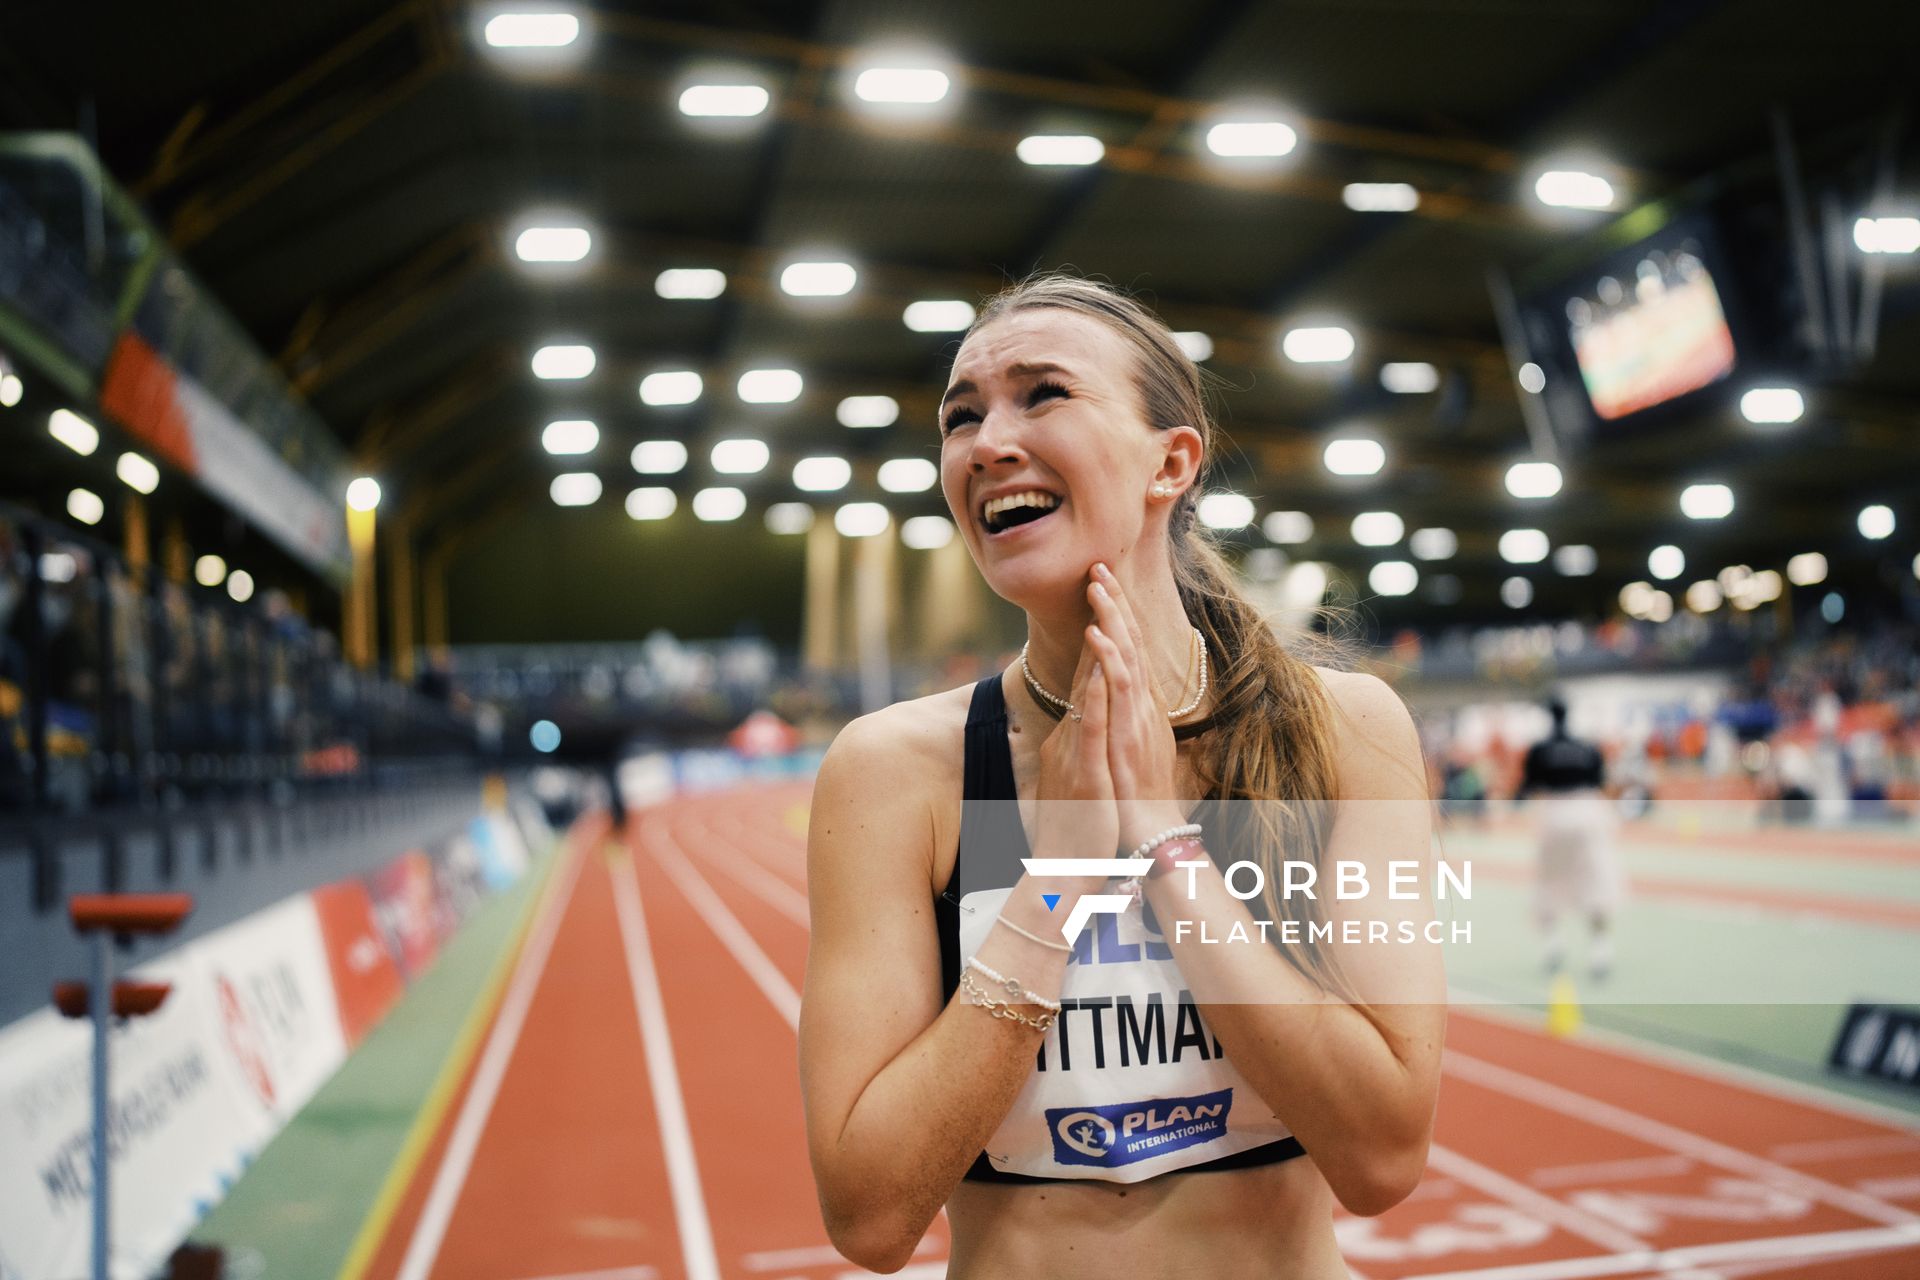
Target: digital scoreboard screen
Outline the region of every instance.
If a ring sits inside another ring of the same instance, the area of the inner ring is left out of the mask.
[[[1730,375],[1736,364],[1735,345],[1720,294],[1697,241],[1682,238],[1661,249],[1649,240],[1609,273],[1597,275],[1564,302],[1565,329],[1591,406],[1600,420],[1618,420],[1708,386]]]

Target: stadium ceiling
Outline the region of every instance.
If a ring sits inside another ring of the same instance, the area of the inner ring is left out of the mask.
[[[882,494],[879,462],[937,452],[933,409],[955,338],[902,323],[910,302],[981,297],[1036,268],[1064,266],[1141,291],[1177,329],[1208,334],[1230,445],[1220,479],[1267,511],[1305,511],[1317,533],[1299,552],[1357,569],[1406,550],[1356,547],[1347,525],[1362,510],[1461,531],[1453,574],[1497,582],[1499,530],[1526,526],[1599,551],[1600,576],[1547,588],[1594,607],[1669,541],[1699,566],[1859,549],[1855,509],[1919,493],[1911,435],[1920,394],[1918,258],[1840,265],[1852,288],[1832,318],[1868,317],[1878,345],[1819,343],[1780,316],[1800,315],[1782,180],[1805,183],[1815,258],[1831,264],[1833,222],[1920,184],[1901,110],[1920,28],[1911,5],[1527,0],[976,4],[854,0],[581,7],[583,37],[549,66],[486,44],[488,9],[449,3],[117,5],[110,20],[71,4],[16,7],[0,47],[0,110],[8,127],[91,130],[104,160],[363,462],[426,544],[527,509],[560,470],[599,470],[611,502],[637,483],[628,454],[641,439],[685,440],[694,461],[669,483],[687,492],[708,482],[708,445],[724,437],[763,438],[774,461],[744,484],[756,506],[796,498],[791,463],[826,453],[852,462],[853,483],[832,501],[881,496],[902,516],[941,510],[937,493]],[[1490,297],[1495,275],[1527,290],[1577,273],[1667,216],[1706,204],[1754,211],[1724,251],[1774,244],[1781,266],[1741,282],[1740,365],[1725,383],[1643,423],[1541,434]],[[946,67],[952,91],[927,112],[878,111],[850,90],[874,62]],[[579,270],[544,275],[516,259],[513,237],[531,221],[578,218],[594,242]],[[1299,145],[1271,162],[1223,161],[1204,140],[1220,118],[1287,121]],[[1611,212],[1546,209],[1533,189],[1542,168],[1596,163],[1617,191]],[[770,105],[751,119],[689,119],[676,103],[696,83],[760,84]],[[1741,390],[1784,381],[1807,394],[1801,422],[1764,434],[1740,416]],[[839,298],[792,298],[779,285],[786,264],[821,259],[852,263],[858,284]],[[1358,431],[1385,445],[1387,466],[1368,482],[1331,476],[1321,460],[1328,439]],[[1289,327],[1347,326],[1356,350],[1332,366],[1294,364],[1279,349]],[[1089,135],[1105,144],[1091,166],[1029,166],[1016,153],[1032,134]],[[787,405],[746,405],[734,391],[741,371],[797,368],[805,391]],[[699,370],[706,394],[683,408],[643,406],[636,385],[660,369]],[[548,343],[590,344],[597,367],[575,383],[536,380],[530,357]],[[1511,463],[1552,455],[1566,484],[1550,501],[1514,499],[1502,481]],[[1698,479],[1726,482],[1738,497],[1733,518],[1699,523],[1680,514],[1679,491]],[[593,418],[601,442],[584,460],[548,457],[541,428],[558,418]],[[710,301],[658,297],[659,272],[688,266],[724,271],[726,291]],[[881,430],[842,427],[835,405],[852,394],[896,397],[900,421]],[[1409,183],[1421,196],[1410,213],[1348,208],[1351,183]],[[1393,395],[1378,379],[1383,362],[1431,363],[1437,390]]]

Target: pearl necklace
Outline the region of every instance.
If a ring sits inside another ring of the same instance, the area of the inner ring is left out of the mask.
[[[1072,715],[1076,720],[1080,717],[1072,703],[1046,689],[1031,671],[1028,662],[1029,640],[1023,647],[1019,656],[1019,662],[1025,682],[1032,693],[1045,705],[1056,710],[1055,719],[1062,715]],[[1201,705],[1208,688],[1209,678],[1207,646],[1203,635],[1195,627],[1191,633],[1198,651],[1198,683],[1193,698],[1183,706],[1166,712],[1169,721],[1176,721],[1191,713]]]

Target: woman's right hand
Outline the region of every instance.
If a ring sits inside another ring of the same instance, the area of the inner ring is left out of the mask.
[[[1091,645],[1084,643],[1068,700],[1078,712],[1064,715],[1041,746],[1033,846],[1037,857],[1115,857],[1119,833],[1118,813],[1108,756],[1108,704],[1106,684]]]

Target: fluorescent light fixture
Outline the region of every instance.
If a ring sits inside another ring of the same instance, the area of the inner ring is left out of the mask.
[[[1299,511],[1277,511],[1269,514],[1263,522],[1262,529],[1264,535],[1269,541],[1278,545],[1295,545],[1305,543],[1313,537],[1314,525],[1310,515]]]
[[[376,510],[382,498],[382,490],[377,480],[371,477],[363,476],[355,479],[348,485],[345,497],[347,506],[352,510],[364,512]]]
[[[1649,598],[1644,616],[1645,620],[1656,623],[1664,623],[1673,616],[1673,601],[1671,596],[1663,590],[1654,590]]]
[[[688,451],[684,443],[677,440],[646,440],[635,445],[630,456],[631,465],[638,474],[663,475],[674,474],[682,470],[688,461]]]
[[[1787,566],[1787,578],[1793,585],[1802,587],[1816,585],[1826,580],[1829,570],[1827,558],[1821,552],[1808,552],[1795,555],[1789,559]]]
[[[1229,158],[1269,158],[1287,155],[1295,149],[1298,139],[1296,131],[1287,124],[1277,121],[1233,121],[1220,123],[1211,127],[1206,134],[1206,145],[1214,155]]]
[[[756,438],[734,438],[718,441],[711,450],[710,462],[714,470],[719,473],[745,475],[758,473],[768,465],[771,454],[767,444]]]
[[[580,20],[575,14],[561,11],[527,13],[498,13],[486,23],[483,30],[486,43],[494,48],[560,48],[573,44],[580,35]]]
[[[766,528],[775,535],[795,535],[805,533],[812,527],[815,517],[813,508],[805,502],[782,502],[769,505],[764,517]]]
[[[73,581],[78,572],[78,563],[73,555],[65,551],[42,552],[38,562],[38,575],[42,582],[54,584],[63,584]]]
[[[573,472],[556,475],[550,485],[550,496],[555,504],[565,507],[573,507],[590,505],[598,500],[602,491],[602,482],[596,474],[589,472]]]
[[[671,268],[660,272],[655,279],[656,294],[663,299],[684,300],[705,300],[720,296],[725,291],[726,279],[724,272],[709,268]]]
[[[1458,552],[1458,540],[1454,531],[1440,526],[1415,530],[1409,539],[1409,550],[1416,559],[1434,561],[1450,559]]]
[[[803,378],[799,372],[791,369],[771,368],[750,370],[741,375],[737,383],[737,394],[742,401],[755,404],[789,403],[799,398],[803,388]]]
[[[1860,534],[1870,540],[1882,540],[1890,536],[1896,528],[1896,516],[1889,506],[1879,504],[1865,506],[1858,514],[1856,524]]]
[[[1534,599],[1534,587],[1530,580],[1521,576],[1512,576],[1503,581],[1500,588],[1500,598],[1507,607],[1518,610],[1528,607]]]
[[[585,258],[592,248],[592,236],[586,228],[578,226],[533,226],[520,232],[515,241],[515,252],[521,261],[529,263],[575,263]]]
[[[1638,618],[1644,616],[1653,597],[1655,590],[1650,583],[1643,581],[1635,581],[1627,584],[1621,588],[1617,597],[1620,608],[1631,616]]]
[[[1207,494],[1200,498],[1196,513],[1201,523],[1210,528],[1218,530],[1238,530],[1253,523],[1256,508],[1252,499],[1240,494],[1221,492]]]
[[[1677,546],[1670,544],[1664,544],[1651,551],[1648,560],[1648,570],[1652,577],[1663,580],[1670,580],[1678,578],[1685,572],[1686,558],[1683,551]]]
[[[862,100],[870,103],[900,105],[927,105],[941,101],[947,96],[951,83],[949,77],[940,70],[924,67],[874,66],[859,72],[854,83],[854,93]]]
[[[1753,572],[1750,566],[1742,564],[1724,567],[1716,576],[1716,580],[1725,595],[1731,597],[1741,594],[1745,588],[1745,584],[1752,578]]]
[[[1592,546],[1581,544],[1568,544],[1555,549],[1552,557],[1555,570],[1564,577],[1590,577],[1597,569],[1597,553]]]
[[[707,522],[727,522],[737,519],[744,513],[747,504],[745,495],[740,489],[731,487],[713,487],[699,490],[693,497],[691,506],[697,519]]]
[[[1711,613],[1720,607],[1724,601],[1724,597],[1718,585],[1713,581],[1704,579],[1692,583],[1685,592],[1684,599],[1687,606],[1696,613]]]
[[[68,495],[66,509],[71,517],[87,525],[97,524],[103,517],[105,509],[103,500],[93,491],[83,488],[74,488]]]
[[[1317,609],[1324,600],[1329,584],[1329,574],[1326,566],[1318,562],[1304,561],[1289,567],[1282,585],[1281,596],[1284,607],[1297,610]]]
[[[851,429],[880,428],[891,426],[899,418],[899,404],[893,397],[881,395],[846,396],[837,406],[836,415],[841,425]]]
[[[227,577],[227,566],[223,558],[216,554],[204,554],[196,559],[194,570],[195,581],[200,585],[207,587],[219,586]]]
[[[1104,145],[1098,138],[1087,135],[1032,135],[1022,139],[1017,145],[1016,154],[1021,161],[1032,166],[1085,166],[1098,163],[1105,155]]]
[[[48,426],[50,434],[61,443],[80,455],[87,456],[95,452],[99,442],[99,431],[90,421],[69,410],[63,408],[54,410],[50,415]]]
[[[596,356],[592,347],[584,345],[548,345],[538,349],[532,357],[531,368],[535,377],[545,380],[578,380],[589,376],[596,368]]]
[[[1397,543],[1404,534],[1404,522],[1398,514],[1390,511],[1371,511],[1360,513],[1353,518],[1350,528],[1351,535],[1355,543],[1362,546],[1388,546]]]
[[[903,543],[911,549],[920,550],[934,550],[948,545],[953,539],[955,532],[952,522],[942,516],[929,515],[909,518],[902,524],[901,535]]]
[[[671,370],[652,373],[643,377],[638,388],[639,397],[644,404],[657,407],[685,405],[696,402],[703,393],[703,378],[698,372],[690,370]]]
[[[878,471],[878,481],[883,490],[894,493],[908,493],[923,492],[932,488],[938,481],[938,469],[935,463],[926,458],[896,458],[882,463]]]
[[[843,488],[850,482],[852,470],[847,460],[836,456],[813,456],[800,459],[792,469],[792,481],[797,488],[811,492],[832,492]]]
[[[852,264],[842,261],[804,261],[791,263],[784,268],[780,277],[780,288],[789,295],[796,297],[833,297],[844,296],[852,290],[857,282],[857,272]]]
[[[1522,364],[1516,374],[1516,379],[1522,390],[1530,394],[1538,394],[1543,391],[1546,383],[1544,371],[1539,364],[1530,361]]]
[[[665,519],[671,516],[677,508],[677,496],[671,488],[657,486],[637,487],[629,492],[625,502],[625,511],[634,521],[653,521]]]
[[[1438,388],[1440,381],[1439,371],[1433,364],[1422,362],[1392,362],[1382,366],[1380,374],[1381,385],[1390,392],[1397,394],[1422,394],[1432,392]]]
[[[1214,352],[1214,342],[1210,335],[1200,331],[1180,331],[1173,334],[1175,341],[1188,358],[1196,363],[1203,362],[1211,358]]]
[[[755,84],[695,84],[683,90],[678,99],[679,110],[688,117],[750,118],[761,115],[769,106],[770,96],[766,87]]]
[[[1734,495],[1729,486],[1717,483],[1701,483],[1688,486],[1681,494],[1680,504],[1683,514],[1692,519],[1700,520],[1725,518],[1734,508]]]
[[[890,525],[890,514],[884,505],[873,502],[858,502],[844,505],[836,511],[834,523],[837,531],[845,537],[870,537],[884,532]]]
[[[134,452],[125,452],[120,455],[116,462],[116,475],[128,486],[143,494],[151,494],[158,486],[160,474],[154,463],[142,455]]]
[[[1744,393],[1740,401],[1741,414],[1751,423],[1764,425],[1771,424],[1790,424],[1799,420],[1804,414],[1804,398],[1797,389],[1782,387],[1764,387],[1752,389]]]
[[[232,600],[239,603],[245,603],[253,596],[255,588],[254,580],[247,571],[235,569],[228,577],[226,581],[227,592]]]
[[[0,370],[0,407],[11,408],[18,405],[24,394],[24,384],[18,376],[10,372]]]
[[[1603,210],[1612,207],[1615,197],[1614,189],[1605,178],[1590,172],[1568,169],[1556,169],[1544,172],[1536,180],[1534,187],[1536,197],[1547,206],[1588,210]]]
[[[1343,476],[1371,476],[1381,471],[1385,461],[1385,450],[1378,441],[1365,438],[1339,438],[1328,442],[1323,454],[1323,462],[1330,473]]]
[[[1354,352],[1355,342],[1352,333],[1342,326],[1294,328],[1285,334],[1282,343],[1283,354],[1294,363],[1337,363],[1349,359]]]
[[[1863,253],[1878,254],[1912,254],[1920,250],[1920,218],[1908,216],[1887,216],[1857,219],[1854,225],[1854,242]]]
[[[1549,539],[1542,530],[1527,528],[1506,530],[1498,541],[1499,554],[1506,562],[1517,564],[1537,563],[1547,558],[1549,551]]]
[[[597,425],[592,420],[557,420],[548,424],[542,433],[542,446],[550,454],[558,456],[587,454],[597,447],[599,436]]]
[[[1347,207],[1357,212],[1411,212],[1419,205],[1419,192],[1411,184],[1395,182],[1379,183],[1349,183],[1343,187],[1342,198]]]
[[[1402,560],[1391,560],[1378,563],[1371,568],[1368,579],[1370,588],[1380,596],[1398,597],[1410,594],[1418,584],[1419,578],[1418,570],[1412,563]]]
[[[1758,603],[1768,603],[1778,599],[1784,591],[1784,583],[1781,575],[1777,570],[1767,569],[1757,572],[1749,582],[1747,594]]]
[[[1561,491],[1563,480],[1559,466],[1550,462],[1533,461],[1513,464],[1505,473],[1505,484],[1509,493],[1516,498],[1534,500],[1552,497]]]
[[[958,332],[966,330],[973,322],[976,314],[973,306],[963,300],[923,300],[908,304],[903,314],[904,324],[914,332]]]

